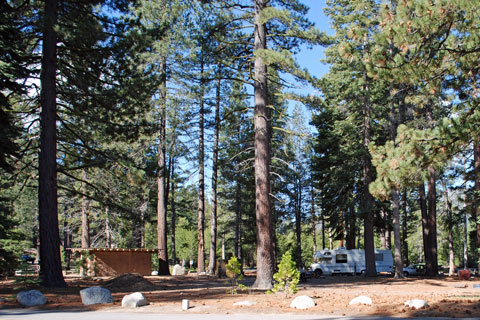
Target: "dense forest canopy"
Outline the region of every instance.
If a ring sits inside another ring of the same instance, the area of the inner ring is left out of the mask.
[[[0,274],[9,275],[18,267],[20,255],[37,249],[42,282],[50,286],[64,286],[62,268],[70,268],[69,248],[147,248],[159,250],[155,265],[160,274],[169,274],[169,266],[192,261],[198,272],[214,273],[217,260],[236,256],[244,267],[257,267],[256,288],[271,288],[275,265],[288,250],[300,268],[309,266],[317,249],[340,247],[365,249],[367,276],[376,276],[373,248],[386,248],[394,251],[395,277],[403,277],[402,267],[412,262],[425,262],[427,275],[437,276],[441,267],[476,266],[480,260],[480,118],[479,102],[480,18],[474,0],[407,1],[327,0],[324,9],[332,30],[327,34],[306,18],[309,8],[300,0],[257,0],[199,1],[13,0],[0,2],[0,42]],[[317,78],[296,60],[298,52],[320,46],[324,51],[328,72]],[[293,89],[299,86],[312,88],[309,92]]]

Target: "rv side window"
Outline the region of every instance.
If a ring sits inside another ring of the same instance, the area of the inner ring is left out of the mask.
[[[384,261],[384,257],[382,253],[378,254],[375,254],[375,261]]]
[[[336,263],[347,263],[347,254],[337,254],[336,257]]]

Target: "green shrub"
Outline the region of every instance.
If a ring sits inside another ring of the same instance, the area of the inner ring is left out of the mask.
[[[35,266],[27,262],[19,262],[18,270],[16,270],[16,275],[14,279],[15,286],[13,290],[26,290],[30,289],[39,285],[41,281],[37,272]]]
[[[271,291],[275,293],[280,291],[284,291],[286,296],[298,292],[297,285],[300,279],[300,271],[297,269],[296,264],[292,259],[290,250],[283,255],[280,263],[278,266],[278,272],[274,274],[275,285]]]
[[[227,292],[233,294],[237,294],[237,290],[245,290],[247,287],[237,282],[243,278],[243,276],[241,270],[241,265],[237,258],[234,256],[232,256],[226,265],[226,270],[227,278],[228,276],[231,280],[231,289]]]

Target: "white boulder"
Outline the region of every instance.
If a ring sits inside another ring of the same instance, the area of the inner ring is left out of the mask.
[[[405,306],[412,308],[417,309],[427,308],[428,307],[428,303],[424,300],[417,299],[413,299],[405,302]]]
[[[113,303],[114,301],[112,296],[109,290],[101,287],[90,287],[80,291],[81,298],[84,305],[99,304],[104,304]]]
[[[233,306],[253,306],[257,304],[255,301],[245,300],[243,301],[239,301],[233,304]]]
[[[360,304],[365,305],[372,305],[372,299],[367,296],[360,296],[353,298],[349,303],[349,305],[356,305]]]
[[[46,303],[47,301],[46,297],[39,291],[37,290],[30,290],[28,291],[22,291],[17,294],[17,300],[21,305],[29,307],[31,306],[42,305]]]
[[[173,268],[172,275],[184,275],[185,273],[185,272],[183,268],[183,267],[178,264],[176,264]]]
[[[302,309],[307,309],[315,306],[315,302],[314,301],[311,297],[304,295],[296,297],[291,303],[290,306],[291,308]]]
[[[158,271],[155,270],[151,272],[151,275],[154,276],[158,276]]]
[[[122,307],[125,308],[134,308],[144,306],[147,304],[147,300],[143,294],[139,292],[138,292],[133,293],[128,295],[125,295],[122,300]]]

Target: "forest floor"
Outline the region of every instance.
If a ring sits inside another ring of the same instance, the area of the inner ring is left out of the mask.
[[[68,310],[84,311],[88,310],[117,311],[121,310],[121,300],[125,294],[140,291],[145,295],[149,304],[132,312],[141,312],[171,314],[186,312],[194,314],[259,314],[283,314],[294,313],[339,316],[390,316],[413,317],[475,317],[480,315],[480,286],[480,278],[463,281],[453,277],[428,278],[414,277],[398,280],[391,277],[367,278],[359,276],[334,276],[311,279],[299,284],[299,291],[295,296],[307,295],[315,300],[317,306],[303,311],[290,308],[290,304],[294,297],[287,297],[283,294],[266,294],[260,291],[250,290],[236,294],[228,294],[229,285],[226,279],[219,279],[209,276],[198,276],[194,274],[183,276],[143,276],[128,274],[114,278],[102,278],[84,279],[73,276],[66,277],[68,288],[51,288],[37,287],[47,298],[48,304],[35,309]],[[110,290],[115,300],[114,304],[86,306],[82,304],[79,291],[90,286],[101,286]],[[21,308],[15,298],[18,284],[11,280],[1,280],[0,285],[0,308]],[[420,299],[428,301],[429,307],[425,309],[415,310],[405,307],[404,303],[411,299]],[[361,295],[369,296],[374,303],[370,306],[349,306],[350,300]],[[255,280],[254,275],[247,275],[241,282],[250,286]],[[234,306],[234,303],[247,300],[257,303],[251,306]],[[183,299],[189,299],[190,307],[187,312],[181,309]]]

